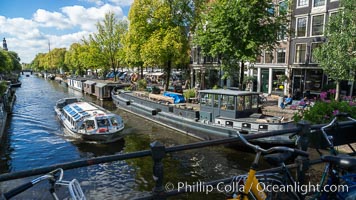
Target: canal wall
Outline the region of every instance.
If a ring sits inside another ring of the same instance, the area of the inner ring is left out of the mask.
[[[9,114],[11,114],[14,102],[16,98],[15,91],[10,88],[8,88],[4,94],[0,97],[0,142],[1,142],[4,135],[7,119]]]

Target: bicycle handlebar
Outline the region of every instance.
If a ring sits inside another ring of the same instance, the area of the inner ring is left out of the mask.
[[[23,192],[32,187],[43,180],[54,179],[57,181],[61,181],[63,176],[63,169],[59,168],[44,175],[32,180],[33,181],[28,182],[17,187],[13,189],[8,192],[5,193],[1,196],[6,200],[7,200]],[[59,173],[58,177],[57,175],[56,177],[56,173]],[[58,179],[55,178],[59,177],[58,178]]]
[[[333,144],[328,137],[325,131],[325,129],[326,129],[334,125],[337,121],[339,117],[345,117],[350,120],[354,122],[356,122],[356,119],[351,118],[349,114],[347,113],[337,113],[333,119],[330,123],[322,127],[321,128],[322,134],[324,138],[325,138],[328,143],[329,147],[333,147]]]
[[[266,150],[257,145],[254,145],[249,142],[241,135],[239,131],[237,131],[237,134],[238,136],[244,144],[252,148],[257,152],[269,153],[276,152],[289,152],[297,154],[302,156],[307,157],[309,156],[309,153],[301,150],[287,147],[281,146],[272,147]]]

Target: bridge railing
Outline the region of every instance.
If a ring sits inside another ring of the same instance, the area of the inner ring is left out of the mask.
[[[103,156],[94,158],[78,160],[71,162],[58,164],[50,166],[3,174],[0,175],[0,182],[22,178],[44,174],[61,167],[64,170],[85,167],[98,164],[110,162],[151,156],[153,160],[153,176],[155,181],[155,185],[151,195],[142,197],[137,199],[164,199],[169,196],[172,196],[187,192],[184,190],[179,190],[165,191],[164,184],[164,167],[162,161],[167,153],[177,152],[182,151],[206,147],[210,146],[223,145],[239,142],[241,138],[235,137],[205,141],[188,144],[174,146],[172,147],[166,147],[158,141],[152,142],[150,145],[150,150],[146,150],[116,155]],[[246,140],[250,140],[286,134],[297,133],[300,137],[298,145],[299,149],[306,151],[309,145],[309,141],[308,137],[312,131],[319,130],[322,125],[311,126],[309,122],[303,121],[298,123],[297,127],[293,129],[274,131],[256,134],[245,135]],[[295,163],[287,166],[290,168],[297,168],[297,179],[300,183],[304,182],[304,176],[306,171],[311,164],[316,164],[321,162],[318,158],[318,160],[309,161],[307,158],[297,157]],[[225,178],[227,179],[215,180],[205,183],[213,186],[220,182],[229,183],[233,178]],[[347,122],[340,124],[339,128],[354,126],[354,123]],[[279,170],[279,167],[265,170],[270,172]]]

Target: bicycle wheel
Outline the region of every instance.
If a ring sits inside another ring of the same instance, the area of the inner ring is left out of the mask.
[[[268,200],[278,200],[282,199],[293,200],[298,200],[303,199],[294,191],[296,191],[291,183],[287,182],[285,178],[281,177],[281,175],[277,174],[258,174],[260,175],[256,175],[256,176],[260,183],[266,195]]]

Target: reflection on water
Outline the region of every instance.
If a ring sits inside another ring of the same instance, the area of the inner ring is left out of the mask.
[[[8,127],[0,148],[0,173],[19,171],[82,159],[106,155],[111,155],[149,149],[149,143],[158,140],[167,147],[182,144],[197,142],[197,140],[128,113],[117,109],[113,103],[99,101],[94,97],[69,89],[53,81],[49,81],[34,76],[28,77],[22,76],[23,85],[16,92],[17,98],[12,115],[9,119]],[[152,158],[148,158],[133,159],[102,164],[65,171],[64,179],[69,180],[75,178],[79,180],[88,199],[127,199],[140,196],[144,193],[149,193],[155,185],[152,176]],[[58,99],[71,96],[82,97],[88,101],[92,101],[105,108],[122,116],[125,123],[125,130],[127,134],[124,139],[110,144],[95,144],[79,142],[64,136],[63,130],[55,116],[54,105]],[[210,148],[198,149],[168,154],[163,162],[165,169],[164,181],[174,183],[186,181],[192,183],[198,181],[206,181],[224,178],[241,173],[241,169],[246,170],[252,161],[252,157],[228,148],[218,147],[208,147]],[[17,199],[46,199],[50,197],[48,192],[42,192],[48,189],[48,184],[43,183],[28,191],[21,194]],[[26,178],[0,183],[0,192],[7,191],[31,178]],[[188,194],[176,198],[194,199],[199,198],[201,194]],[[217,196],[209,196],[208,199],[215,199]],[[61,195],[67,194],[62,191]]]

